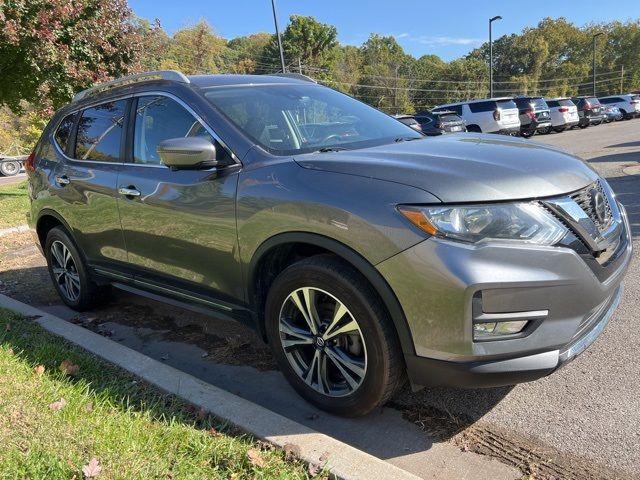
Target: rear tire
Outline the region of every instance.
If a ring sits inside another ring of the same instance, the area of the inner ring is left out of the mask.
[[[546,128],[539,129],[538,132],[540,134],[546,135],[551,133],[552,129],[551,127],[544,127]]]
[[[275,357],[281,370],[294,389],[305,399],[319,408],[334,414],[353,417],[364,415],[388,401],[405,380],[405,368],[395,328],[381,302],[365,278],[348,264],[336,257],[328,255],[318,255],[293,264],[279,274],[268,292],[265,311],[266,332]],[[306,318],[314,318],[314,322],[309,322]]]
[[[19,172],[21,167],[20,162],[6,161],[2,161],[4,162],[0,162],[0,174],[8,177],[17,175]]]
[[[587,123],[583,124],[579,124],[578,126],[580,129],[584,129],[588,127],[590,125]]]
[[[90,309],[104,303],[108,299],[110,291],[110,285],[104,286],[99,286],[92,281],[89,275],[87,267],[83,258],[65,229],[61,227],[54,227],[47,234],[44,250],[50,275],[58,294],[63,302],[72,309],[79,311]]]
[[[526,131],[521,131],[520,134],[523,138],[530,138],[534,135],[535,131],[530,131],[524,130]]]
[[[561,133],[565,131],[565,128],[563,127],[553,127],[553,131],[555,131],[557,133]]]

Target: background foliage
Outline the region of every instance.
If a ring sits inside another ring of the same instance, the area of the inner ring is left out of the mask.
[[[74,93],[95,83],[132,72],[175,68],[187,74],[210,73],[266,74],[281,70],[276,35],[262,32],[225,40],[204,20],[168,36],[158,21],[152,23],[134,16],[124,0],[0,0],[0,153],[12,142],[25,146],[32,145],[45,118],[55,109],[69,101]],[[443,61],[435,52],[418,58],[408,55],[393,37],[373,33],[360,47],[338,44],[336,27],[316,21],[313,17],[292,15],[282,35],[285,58],[288,71],[301,72],[390,113],[410,113],[448,102],[488,96],[488,44],[484,44],[464,57],[448,62]],[[525,28],[520,34],[505,35],[494,41],[494,89],[496,95],[537,94],[555,96],[591,93],[592,35],[598,31],[605,34],[597,39],[596,55],[598,67],[597,88],[600,95],[632,90],[640,86],[640,21],[600,23],[579,27],[562,18],[545,18],[537,26]]]

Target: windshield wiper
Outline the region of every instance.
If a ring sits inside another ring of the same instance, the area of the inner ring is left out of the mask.
[[[333,146],[331,147],[322,147],[315,152],[320,153],[335,152],[347,150],[346,148],[337,146]]]
[[[422,137],[399,137],[394,140],[395,143],[401,143],[401,142],[417,140],[424,138]]]

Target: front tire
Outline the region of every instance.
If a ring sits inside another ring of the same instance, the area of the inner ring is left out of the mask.
[[[47,234],[45,245],[45,252],[49,273],[59,296],[66,305],[75,310],[82,311],[98,306],[106,301],[110,290],[110,286],[99,286],[93,282],[89,276],[87,267],[82,256],[66,231],[60,227],[54,227]]]
[[[303,260],[288,267],[275,280],[268,293],[265,312],[267,336],[281,371],[297,392],[312,404],[331,413],[346,416],[361,416],[384,404],[405,380],[405,369],[399,344],[394,327],[379,299],[364,277],[343,261],[330,255],[320,255]]]
[[[520,132],[520,135],[524,138],[530,138],[534,135],[535,131],[531,130],[524,130]]]
[[[557,133],[561,133],[565,131],[565,128],[563,127],[553,127],[553,130]]]
[[[539,135],[540,134],[546,135],[551,133],[552,129],[552,127],[545,127],[538,130]]]

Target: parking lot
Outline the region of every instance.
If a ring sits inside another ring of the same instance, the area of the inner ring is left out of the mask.
[[[640,290],[640,266],[637,249],[626,282],[625,296],[617,313],[598,341],[576,360],[549,377],[533,383],[507,388],[479,390],[425,389],[415,393],[404,390],[379,414],[352,420],[333,417],[312,408],[296,396],[275,368],[268,350],[250,331],[224,318],[213,319],[120,292],[110,306],[80,316],[60,305],[50,284],[42,259],[27,233],[0,238],[0,291],[83,325],[210,382],[349,443],[428,479],[454,469],[441,461],[444,452],[472,450],[499,458],[501,462],[564,478],[634,478],[633,472],[640,471],[640,362],[637,355],[640,335],[636,327]],[[640,119],[554,134],[538,135],[531,140],[562,148],[584,158],[609,181],[630,214],[635,244],[640,236]],[[490,469],[474,468],[475,457],[466,456],[467,478],[515,478],[514,471],[495,461]]]

